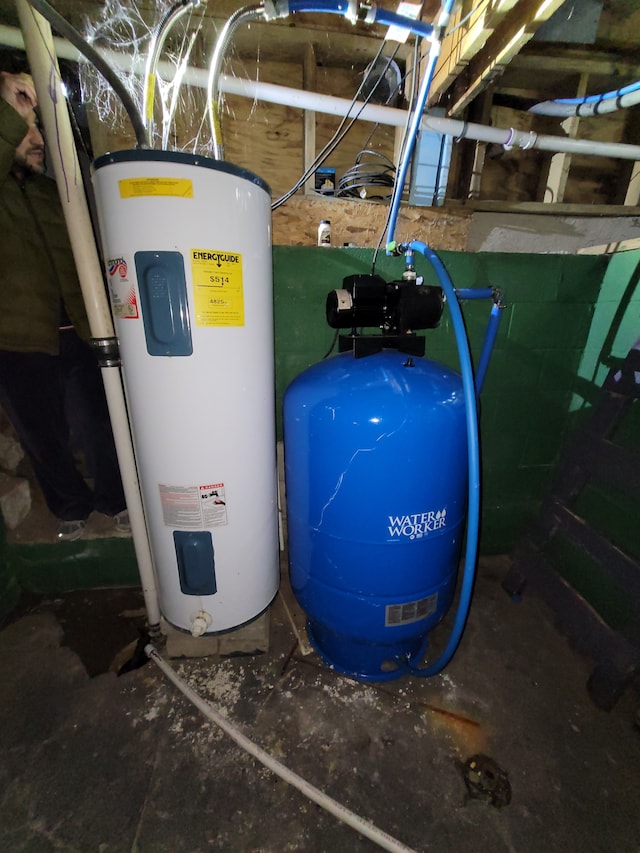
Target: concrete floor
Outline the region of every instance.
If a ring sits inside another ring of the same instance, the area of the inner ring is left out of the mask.
[[[556,631],[552,614],[532,595],[516,604],[500,588],[509,560],[482,560],[468,627],[454,660],[442,674],[429,680],[410,677],[380,685],[362,684],[335,674],[314,654],[302,655],[279,597],[271,608],[270,650],[262,655],[172,661],[188,683],[262,747],[319,788],[412,849],[442,853],[593,853],[639,853],[640,841],[640,735],[636,719],[638,696],[629,690],[610,713],[597,709],[584,689],[592,664],[576,654]],[[269,853],[376,850],[380,848],[315,805],[248,756],[180,695],[153,663],[119,677],[113,672],[128,656],[144,615],[139,590],[99,590],[26,603],[19,615],[0,632],[0,850],[171,853],[215,850]],[[503,783],[496,798],[471,796],[465,784],[464,763],[477,753],[489,756],[508,777],[510,801]],[[443,642],[446,624],[433,633],[433,648]]]

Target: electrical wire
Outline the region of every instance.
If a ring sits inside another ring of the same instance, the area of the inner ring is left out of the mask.
[[[38,12],[90,62],[107,81],[120,99],[134,129],[138,147],[143,148],[148,148],[148,138],[146,126],[140,111],[122,81],[105,60],[59,13],[44,0],[29,0],[29,4]]]
[[[559,99],[541,102],[530,107],[528,111],[534,114],[563,117],[576,116],[587,117],[610,113],[621,109],[630,107],[640,103],[640,80],[622,87],[605,93],[587,96],[582,98]]]
[[[169,33],[174,24],[192,9],[200,4],[201,0],[180,0],[168,11],[158,25],[152,36],[149,48],[143,83],[143,114],[146,124],[149,144],[153,146],[154,112],[156,77],[159,58]]]
[[[330,346],[326,353],[322,356],[322,360],[326,360],[330,356],[334,349],[337,342],[339,333],[339,329],[336,329]]]
[[[424,57],[419,58],[419,47],[421,39],[417,38],[414,44],[414,59],[412,67],[414,84],[413,85],[411,95],[408,99],[410,106],[415,98],[415,79],[416,81],[415,69],[418,68]],[[387,98],[384,105],[386,106],[396,95],[400,91],[410,72],[406,71],[397,85]],[[382,126],[377,121],[363,144],[363,149],[368,148],[375,133]]]
[[[342,197],[352,197],[387,200],[391,197],[396,169],[395,164],[381,153],[371,149],[364,149],[356,156],[355,165],[346,171],[339,180],[335,196]],[[363,162],[363,157],[367,155],[382,161],[381,165],[371,162]],[[375,188],[385,189],[390,191],[383,195],[375,193]]]
[[[209,69],[207,88],[207,105],[212,138],[213,155],[216,160],[224,160],[224,152],[220,112],[220,79],[224,57],[236,31],[243,25],[265,17],[266,11],[264,5],[259,4],[241,8],[235,11],[226,22],[218,35]]]
[[[273,212],[297,192],[314,172],[328,157],[337,147],[353,126],[362,111],[374,94],[373,90],[366,98],[355,115],[350,118],[350,113],[365,85],[370,74],[366,74],[363,78],[340,125],[331,138],[315,158],[293,187],[274,202],[271,208]],[[385,46],[383,42],[370,65],[371,72],[376,62],[381,56]],[[388,69],[399,48],[399,44],[389,58],[383,73]]]
[[[471,17],[482,7],[486,5],[486,0],[480,0],[457,24],[450,29],[445,32],[443,39],[449,37],[470,20]]]
[[[322,164],[344,138],[355,122],[365,105],[371,99],[373,92],[367,97],[356,116],[351,119],[348,126],[343,130],[349,118],[350,112],[367,81],[369,75],[365,75],[347,111],[335,133],[296,183],[291,189],[272,204],[272,211],[278,208],[300,189],[318,166]],[[375,63],[380,57],[384,48],[383,42],[370,66],[371,70]],[[395,55],[397,49],[390,58],[388,66]]]

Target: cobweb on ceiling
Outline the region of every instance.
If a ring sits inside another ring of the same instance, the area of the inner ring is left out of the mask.
[[[214,24],[203,15],[207,5],[203,3],[204,9],[192,9],[171,28],[162,51],[156,77],[153,139],[150,147],[210,155],[212,149],[211,134],[207,114],[205,81],[217,33]],[[85,22],[84,38],[97,50],[107,51],[112,60],[111,65],[128,89],[142,114],[144,98],[144,72],[154,32],[175,4],[162,0],[151,10],[138,8],[135,4],[106,0],[99,19]],[[79,71],[83,102],[92,106],[98,119],[115,136],[132,137],[132,130],[127,115],[109,84],[89,63],[83,62]],[[198,80],[199,85],[195,85],[188,69],[199,69]],[[233,73],[228,61],[225,66],[225,73]],[[227,110],[223,97],[221,111]],[[235,56],[231,48],[229,60]]]

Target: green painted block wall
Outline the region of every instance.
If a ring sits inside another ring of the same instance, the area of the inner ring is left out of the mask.
[[[441,252],[440,256],[456,287],[499,287],[507,303],[483,391],[480,410],[483,483],[481,545],[482,553],[509,553],[535,519],[543,500],[547,497],[562,447],[596,398],[603,379],[640,334],[640,302],[637,292],[640,252],[614,256],[476,254]],[[344,276],[371,271],[372,250],[275,246],[273,252],[276,347],[276,414],[279,434],[282,438],[282,397],[288,382],[331,350],[335,332],[326,325],[324,306],[327,292],[341,286]],[[45,593],[74,588],[137,582],[135,559],[130,542],[72,543],[63,553],[59,547],[23,546],[3,553],[0,538],[0,608],[13,605],[17,592],[16,577],[28,588]],[[637,506],[597,488],[584,495],[581,509],[597,517],[604,531],[634,549],[637,545]],[[619,590],[604,589],[595,568],[574,557],[564,560],[568,577],[609,620],[627,620]],[[456,368],[458,363],[454,336],[446,309],[440,328],[426,332],[427,356]],[[475,359],[480,353],[490,308],[488,301],[463,303],[463,311]],[[620,427],[618,439],[629,446],[638,448],[640,418],[636,407],[632,418]],[[403,261],[379,254],[375,271],[389,280],[402,275]],[[430,283],[438,283],[426,259],[416,258],[417,271]]]
[[[483,482],[481,549],[483,553],[504,553],[510,551],[535,517],[548,491],[563,441],[571,425],[571,402],[586,384],[578,373],[608,261],[604,256],[534,255],[440,252],[455,287],[497,287],[503,291],[506,305],[480,403]],[[326,325],[324,306],[327,292],[341,286],[344,276],[372,271],[372,250],[293,247],[274,247],[277,412],[280,437],[282,396],[287,384],[300,372],[323,357],[331,347],[335,332]],[[438,329],[427,331],[427,356],[450,366],[458,366],[457,349],[447,310]],[[483,300],[463,303],[463,313],[474,357],[479,357],[491,305]],[[388,280],[401,277],[405,261],[378,254],[376,272]],[[427,259],[416,257],[416,270],[430,284],[438,281]]]
[[[615,371],[630,349],[640,339],[640,250],[613,255],[608,264],[594,309],[593,320],[578,369],[578,392],[572,400],[571,422],[575,427],[589,418],[591,405],[596,401],[603,383],[610,371]],[[625,588],[612,577],[607,567],[590,560],[580,549],[573,547],[558,533],[549,545],[550,556],[555,560],[563,577],[592,605],[610,626],[620,631],[633,642],[640,643],[640,601],[633,599]],[[640,559],[640,500],[594,479],[590,481],[573,503],[572,508],[588,525],[636,560]],[[640,458],[640,399],[631,402],[609,440]]]

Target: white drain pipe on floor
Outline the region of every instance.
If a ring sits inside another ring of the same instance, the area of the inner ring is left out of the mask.
[[[152,644],[147,644],[144,649],[145,653],[196,708],[217,725],[239,746],[271,771],[328,812],[382,848],[393,853],[417,853],[413,849],[408,847],[336,801],[292,771],[244,735],[185,682],[161,656]]]
[[[15,0],[24,38],[24,43],[37,94],[48,145],[47,150],[53,166],[93,339],[102,342],[115,341],[115,334],[106,295],[90,217],[65,99],[61,88],[50,24],[24,0]],[[132,530],[133,540],[150,630],[159,630],[160,615],[155,576],[146,527],[120,372],[116,362],[113,366],[103,367],[101,371],[113,430],[115,443]]]
[[[640,161],[640,145],[578,139],[520,131],[513,128],[499,128],[425,114],[420,127],[451,136],[457,141],[464,138],[501,145],[508,149],[535,149],[558,153],[571,153]],[[353,103],[347,99],[256,81],[222,75],[220,81],[221,92],[337,116],[358,115],[359,119],[391,126],[405,127],[408,115],[404,110],[372,104]],[[144,76],[144,60],[140,60],[136,66],[132,58],[115,51],[96,48],[112,67]],[[58,56],[73,61],[86,61],[76,49],[64,39],[56,38],[53,43]],[[206,89],[208,80],[208,70],[188,67],[183,78],[184,83]],[[24,47],[19,30],[0,24],[0,44],[18,48]],[[160,62],[157,67],[163,79],[172,80],[176,68],[168,62]]]

